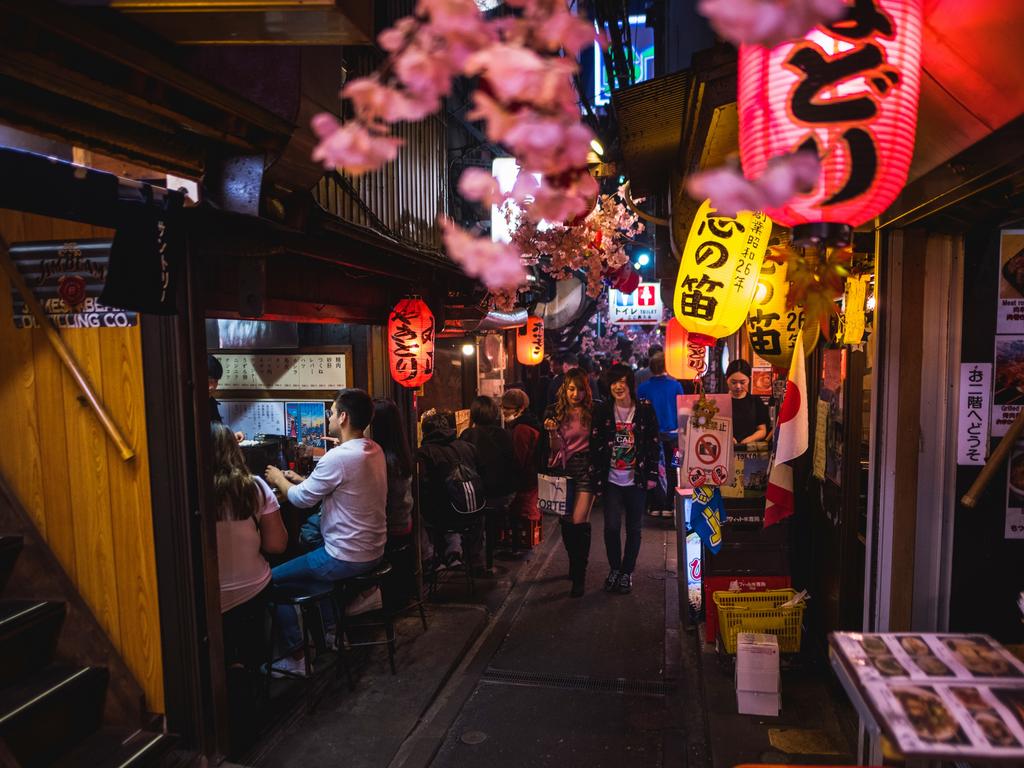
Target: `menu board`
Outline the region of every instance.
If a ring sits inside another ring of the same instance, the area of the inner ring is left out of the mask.
[[[254,437],[259,434],[278,435],[287,434],[285,430],[285,410],[283,402],[267,400],[221,400],[220,405],[223,422],[233,430],[242,432],[249,437]]]
[[[851,671],[878,723],[905,756],[968,758],[1008,761],[1024,761],[1024,665],[989,636],[977,634],[941,634],[907,633],[883,634],[833,633],[832,646],[844,669]]]
[[[223,375],[218,384],[219,390],[323,390],[333,392],[348,386],[346,353],[330,353],[282,354],[216,354],[223,367]]]

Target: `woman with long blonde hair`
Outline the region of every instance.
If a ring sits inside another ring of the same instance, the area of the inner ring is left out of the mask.
[[[550,474],[565,476],[572,481],[574,496],[571,512],[567,513],[561,521],[563,543],[569,558],[572,583],[571,597],[583,596],[591,539],[590,515],[597,487],[591,449],[593,399],[587,375],[581,368],[571,368],[565,375],[556,397],[556,401],[546,409],[544,420],[545,431],[541,448],[541,466]]]

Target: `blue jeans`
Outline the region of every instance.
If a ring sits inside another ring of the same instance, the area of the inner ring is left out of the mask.
[[[277,584],[304,585],[312,590],[328,586],[333,586],[334,582],[363,574],[373,570],[380,564],[382,557],[366,562],[352,562],[332,558],[322,546],[272,569],[272,583]],[[284,651],[294,650],[302,645],[302,633],[299,627],[295,609],[291,606],[277,606],[277,621],[281,631]],[[324,614],[330,614],[331,610],[329,600],[324,607]]]
[[[604,534],[607,556],[610,569],[624,573],[633,573],[640,548],[642,527],[647,493],[646,489],[634,485],[620,486],[608,482],[604,497]],[[621,529],[623,517],[625,517],[626,531],[625,551],[622,555]]]

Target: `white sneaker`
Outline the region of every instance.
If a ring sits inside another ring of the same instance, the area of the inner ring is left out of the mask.
[[[305,661],[303,657],[296,659],[290,656],[279,660],[272,665],[271,677],[277,679],[288,677],[306,677],[306,672]]]
[[[346,608],[346,616],[353,616],[381,609],[383,605],[382,600],[382,595],[379,586],[375,586],[370,589],[358,595]]]

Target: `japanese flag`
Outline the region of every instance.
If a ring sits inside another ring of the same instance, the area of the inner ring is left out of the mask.
[[[799,332],[794,350],[785,393],[776,428],[774,453],[772,459],[766,495],[764,526],[767,527],[793,514],[794,510],[793,479],[793,469],[789,462],[805,453],[808,448],[808,410],[803,335]]]

